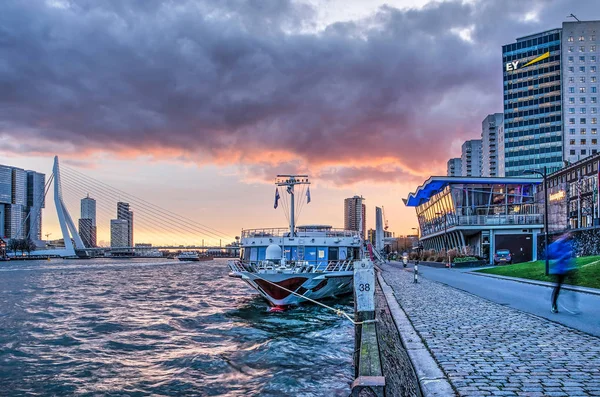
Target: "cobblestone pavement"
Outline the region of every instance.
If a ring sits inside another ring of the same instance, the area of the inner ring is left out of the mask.
[[[414,285],[412,274],[392,265],[382,265],[382,275],[393,290],[400,305],[459,395],[464,396],[600,396],[600,339],[542,318],[491,302],[465,292],[422,278]]]

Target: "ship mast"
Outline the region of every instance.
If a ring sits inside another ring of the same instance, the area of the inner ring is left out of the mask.
[[[309,185],[310,183],[307,175],[277,175],[275,184],[279,187],[285,186],[288,194],[290,194],[290,237],[295,237],[295,200],[294,187],[297,185]]]

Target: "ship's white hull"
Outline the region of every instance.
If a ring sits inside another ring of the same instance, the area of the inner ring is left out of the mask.
[[[242,272],[233,272],[230,276],[241,278],[257,291],[273,306],[283,306],[296,305],[300,303],[305,302],[309,299],[318,300],[329,298],[333,298],[351,293],[353,285],[353,271],[338,271],[334,272],[296,273],[264,273]]]

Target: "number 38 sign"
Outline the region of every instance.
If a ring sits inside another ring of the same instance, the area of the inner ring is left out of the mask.
[[[356,311],[374,311],[374,297],[375,283],[373,263],[369,260],[362,260],[360,261],[355,261],[354,266],[354,285],[356,305]]]

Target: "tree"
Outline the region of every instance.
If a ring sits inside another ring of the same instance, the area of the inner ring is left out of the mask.
[[[18,240],[14,239],[10,239],[8,242],[7,246],[7,250],[12,251],[15,256],[18,249]]]
[[[28,254],[29,256],[31,252],[31,251],[35,251],[36,247],[35,243],[30,239],[32,238],[27,238],[29,239],[24,240],[24,247]]]

